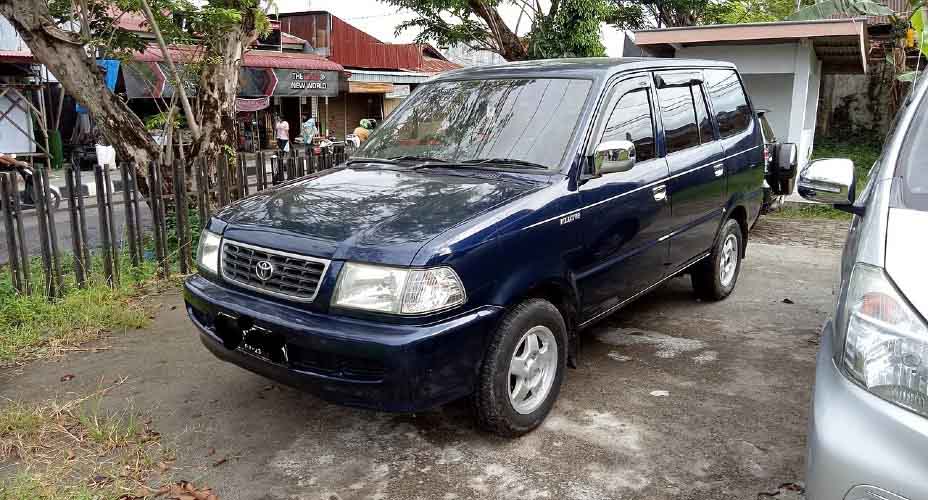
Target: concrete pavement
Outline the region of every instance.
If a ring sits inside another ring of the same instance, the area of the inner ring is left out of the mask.
[[[830,310],[839,251],[752,243],[734,295],[719,303],[696,302],[687,278],[676,278],[586,333],[579,368],[568,372],[559,402],[542,428],[519,440],[501,439],[476,430],[466,401],[417,415],[395,415],[338,407],[215,359],[199,343],[177,294],[167,295],[151,328],[106,339],[107,351],[73,355],[61,360],[39,362],[0,374],[0,397],[39,400],[90,391],[102,380],[130,377],[104,400],[112,408],[130,405],[150,415],[165,444],[177,449],[178,460],[168,476],[214,487],[224,500],[349,499],[752,499],[760,492],[776,491],[779,484],[802,480],[807,415],[819,329]],[[60,382],[63,373],[77,376],[69,382]]]

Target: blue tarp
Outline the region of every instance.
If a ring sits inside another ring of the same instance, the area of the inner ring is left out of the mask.
[[[106,70],[105,81],[107,86],[111,91],[115,91],[115,87],[117,82],[120,65],[120,60],[102,60],[97,60],[97,65]],[[77,103],[76,108],[76,113],[86,113],[88,110]]]

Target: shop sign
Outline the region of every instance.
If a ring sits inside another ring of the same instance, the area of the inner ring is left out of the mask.
[[[385,94],[385,98],[400,99],[407,98],[410,94],[411,90],[411,86],[407,84],[393,84],[393,91]]]
[[[338,94],[338,72],[332,71],[319,71],[276,69],[275,74],[279,82],[274,91],[274,96],[328,96],[333,97]]]

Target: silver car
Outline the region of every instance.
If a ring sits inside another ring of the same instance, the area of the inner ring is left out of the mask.
[[[818,358],[808,440],[806,489],[808,500],[928,500],[928,305],[928,81],[923,75],[901,108],[881,156],[876,162],[860,195],[855,201],[853,164],[849,160],[829,159],[812,162],[800,174],[799,193],[807,199],[831,204],[854,215],[844,251],[834,313],[824,326]]]

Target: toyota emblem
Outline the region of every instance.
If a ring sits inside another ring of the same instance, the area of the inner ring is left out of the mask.
[[[274,272],[274,266],[271,262],[266,260],[263,260],[256,263],[256,276],[262,281],[266,281],[271,278]]]

